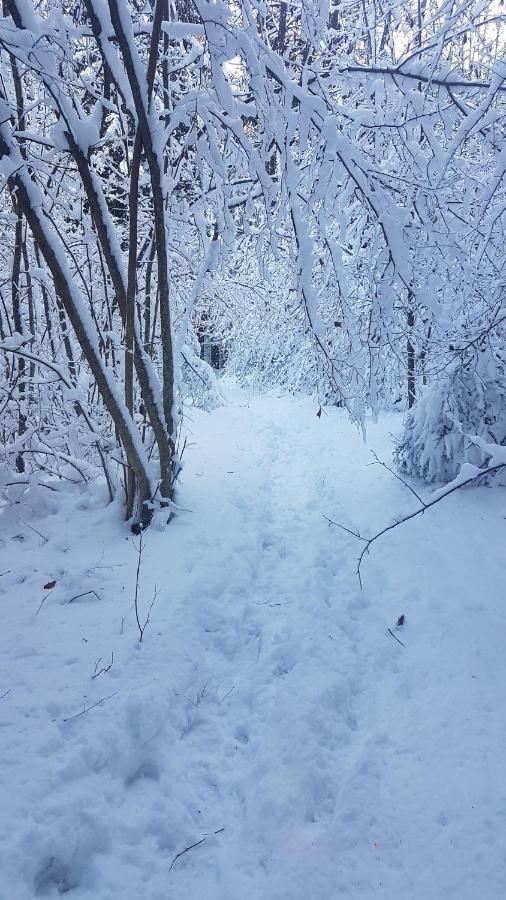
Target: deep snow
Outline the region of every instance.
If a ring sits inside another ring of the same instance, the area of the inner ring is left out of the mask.
[[[168,528],[154,527],[146,535],[141,574],[141,601],[145,611],[158,591],[142,646],[138,643],[133,609],[136,553],[117,507],[104,508],[100,489],[33,490],[0,516],[0,576],[1,627],[0,688],[0,900],[21,900],[64,893],[77,900],[332,900],[339,897],[399,900],[502,900],[506,895],[506,617],[504,565],[505,489],[465,489],[379,541],[364,563],[362,592],[356,577],[357,539],[325,522],[325,514],[367,534],[417,503],[404,487],[371,459],[370,448],[388,461],[396,416],[370,426],[366,445],[339,409],[325,409],[320,419],[311,399],[236,394],[229,404],[209,414],[193,412],[187,426],[192,436],[177,502],[184,508]],[[92,680],[93,672],[111,663],[112,667]]]

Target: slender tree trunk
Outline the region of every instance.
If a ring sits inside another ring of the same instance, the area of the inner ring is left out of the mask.
[[[158,292],[164,291],[165,302],[161,316],[163,376],[162,394],[163,411],[159,409],[153,390],[153,377],[147,366],[149,358],[143,346],[139,331],[134,320],[135,363],[143,400],[152,426],[158,448],[160,464],[160,497],[169,500],[172,490],[172,457],[174,450],[174,438],[173,431],[174,373],[168,287],[166,233],[161,170],[158,181],[153,181],[153,169],[157,167],[157,159],[152,142],[148,116],[143,100],[142,90],[137,80],[127,41],[122,28],[121,17],[117,6],[110,4],[114,9],[114,27],[123,54],[124,48],[130,63],[127,74],[132,77],[136,86],[136,102],[142,110],[142,128],[138,109],[140,134],[151,175],[154,204],[154,228],[158,267]],[[123,301],[123,317],[126,324],[126,287],[112,249],[111,238],[105,225],[95,186],[88,197],[93,208],[96,224],[120,305]],[[146,100],[148,104],[153,88],[162,18],[162,4],[158,1],[154,18],[147,77],[147,89]],[[105,64],[106,54],[102,41],[107,40],[102,33],[99,17],[95,13],[93,0],[85,0],[93,31]],[[82,160],[78,163],[83,184],[92,187],[90,178],[86,173],[87,166]],[[121,92],[121,84],[116,82],[117,89]],[[164,270],[166,276],[161,279]]]
[[[13,192],[13,204],[16,216],[11,288],[12,298],[13,319],[15,330],[21,335],[23,331],[23,324],[21,310],[20,277],[21,271],[22,243],[23,235],[22,212]],[[26,431],[26,415],[25,411],[26,395],[26,388],[25,375],[26,363],[24,359],[20,357],[17,366],[19,378],[17,386],[18,402],[18,435],[22,436]],[[16,458],[16,468],[19,473],[25,472],[25,464],[23,455],[19,452]]]
[[[53,325],[51,319],[49,299],[48,293],[45,285],[41,280],[40,286],[47,332],[49,344],[53,361],[56,361],[56,354],[53,336]],[[37,246],[35,242],[34,249],[35,260],[38,268],[41,269],[41,263],[40,254]]]
[[[125,401],[127,408],[133,417],[134,407],[134,384],[133,375],[135,318],[136,314],[137,262],[138,216],[138,204],[139,178],[142,144],[138,129],[135,138],[130,170],[129,211],[129,249],[125,325]],[[135,493],[134,473],[130,469],[127,475],[127,519],[131,516]]]
[[[144,315],[144,337],[143,335],[145,353],[153,354],[153,348],[151,338],[151,321],[155,322],[155,316],[152,317],[152,304],[151,300],[152,288],[152,275],[153,267],[156,251],[156,244],[153,236],[150,248],[146,267],[145,288]]]
[[[416,391],[415,384],[415,350],[412,341],[412,332],[415,322],[415,314],[412,304],[413,296],[410,290],[408,297],[409,306],[407,312],[407,324],[408,332],[406,348],[407,370],[407,386],[408,408],[412,407],[415,401],[415,395]]]
[[[169,292],[167,236],[165,222],[165,203],[163,187],[163,162],[158,154],[153,137],[150,119],[149,101],[156,63],[156,54],[150,55],[147,74],[148,90],[139,81],[135,61],[128,37],[124,29],[123,14],[120,10],[118,0],[109,0],[109,9],[114,32],[119,44],[136,109],[138,124],[150,173],[153,202],[154,228],[157,252],[157,264],[160,317],[163,381],[163,402],[165,417],[173,451],[174,439],[174,367]],[[164,0],[156,0],[152,30],[152,46],[158,46],[163,18]],[[92,5],[94,0],[88,0]]]
[[[408,408],[412,407],[416,399],[415,352],[412,335],[415,322],[415,300],[414,291],[410,289],[408,293],[407,326],[406,359],[407,369],[407,390]],[[417,32],[415,40],[415,44],[420,48],[422,47],[422,35],[423,17],[425,12],[426,0],[418,0],[417,5]],[[422,86],[419,82],[417,90],[422,91]],[[420,143],[422,143],[422,134],[420,137]]]

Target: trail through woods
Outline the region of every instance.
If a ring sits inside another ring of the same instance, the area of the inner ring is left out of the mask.
[[[371,448],[388,462],[398,418],[391,416],[369,427],[366,444],[338,408],[324,409],[320,419],[312,400],[232,392],[227,405],[210,414],[192,412],[186,423],[190,441],[177,503],[183,508],[168,528],[154,527],[146,533],[140,578],[140,600],[144,619],[157,590],[142,644],[138,644],[133,604],[137,555],[118,508],[104,508],[99,488],[34,489],[0,515],[0,600],[2,611],[0,671],[0,899],[18,900],[65,893],[76,900],[330,900],[340,897],[394,900],[500,900],[506,881],[506,783],[504,776],[506,662],[503,546],[506,528],[505,489],[461,491],[376,544],[364,564],[362,592],[356,577],[357,539],[325,522],[325,515],[368,534],[410,509],[416,501],[387,471],[372,463]]]

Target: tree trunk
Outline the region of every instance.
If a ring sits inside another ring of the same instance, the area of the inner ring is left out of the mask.
[[[53,278],[55,289],[63,305],[91,371],[104,404],[114,423],[125,451],[127,464],[134,470],[137,483],[137,517],[141,526],[148,525],[152,517],[152,488],[148,464],[138,430],[132,420],[100,355],[97,338],[91,318],[88,314],[81,295],[77,293],[61,247],[55,240],[55,234],[44,212],[44,206],[36,186],[27,172],[20,158],[12,154],[4,124],[0,129],[0,157],[7,156],[15,162],[15,172],[9,178],[10,189],[16,194],[19,211],[25,217]],[[0,92],[0,99],[5,100]]]
[[[407,323],[408,331],[406,349],[407,375],[407,388],[408,408],[412,407],[415,401],[415,395],[416,391],[415,384],[415,350],[412,341],[412,332],[415,322],[415,314],[412,306],[413,296],[410,290],[408,298]]]
[[[162,355],[163,383],[163,406],[172,448],[174,444],[174,366],[169,291],[167,237],[165,223],[165,201],[163,187],[163,162],[157,152],[151,128],[149,107],[150,87],[154,79],[156,60],[155,54],[150,55],[147,74],[148,90],[139,81],[133,53],[128,37],[124,29],[123,16],[119,9],[118,0],[109,0],[109,9],[114,32],[119,45],[133,97],[138,119],[138,124],[150,173],[153,205],[155,239],[156,243]],[[152,30],[152,47],[157,45],[160,38],[164,4],[164,0],[156,0]],[[95,0],[88,0],[92,6]]]
[[[21,335],[23,331],[23,324],[21,310],[20,281],[22,249],[22,214],[18,203],[12,191],[13,205],[16,216],[11,288],[12,298],[13,319],[15,330]],[[25,375],[26,363],[24,359],[20,357],[17,366],[19,379],[17,384],[18,406],[18,435],[22,436],[26,431],[26,415],[24,411],[26,400],[26,388]],[[16,468],[19,474],[25,472],[25,464],[23,455],[19,452],[16,457]]]

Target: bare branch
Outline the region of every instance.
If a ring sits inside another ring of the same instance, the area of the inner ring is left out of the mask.
[[[118,692],[115,692],[112,694],[102,698],[95,703],[85,708],[80,712],[74,715],[64,718],[62,722],[67,722],[74,719],[79,717],[87,713],[93,709],[99,706],[104,702],[116,696]]]
[[[203,836],[200,840],[187,847],[176,855],[172,861],[168,871],[171,871],[174,866],[175,862],[182,856],[192,849],[200,845],[206,841],[210,837],[224,832],[225,828],[221,828],[216,831],[211,834],[212,835],[207,834]]]
[[[396,520],[369,538],[363,537],[360,533],[352,531],[341,524],[330,519],[324,516],[330,523],[339,527],[366,543],[358,558],[357,573],[361,589],[363,587],[361,575],[361,567],[365,556],[369,551],[372,544],[384,535],[401,525],[422,514],[456,491],[462,488],[475,483],[486,476],[494,474],[502,469],[506,467],[506,463],[501,463],[482,470],[477,474],[464,481],[451,486],[432,500],[426,503],[421,501],[422,505],[417,509],[410,513]]]
[[[114,655],[112,650],[111,652],[111,659],[110,663],[106,666],[99,669],[98,668],[101,661],[101,658],[98,659],[95,664],[95,670],[92,676],[92,680],[96,678],[103,673],[107,673],[112,668],[114,661]]]

